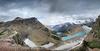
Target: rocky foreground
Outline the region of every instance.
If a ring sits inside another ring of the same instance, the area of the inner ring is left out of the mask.
[[[0,40],[0,51],[50,51],[50,50],[43,48],[33,48],[35,49],[31,48],[22,46],[15,43],[12,43],[14,42],[10,39],[2,39],[4,40]]]
[[[45,44],[49,42],[51,42],[57,44],[58,42],[59,41],[51,37],[51,35],[50,30],[40,23],[37,19],[38,18],[33,17],[33,18],[22,19],[24,18],[17,17],[16,19],[11,21],[5,22],[0,22],[0,51],[49,51],[47,49],[38,47],[38,48],[31,49],[31,48],[27,46],[28,45],[23,42],[26,38],[27,38],[34,42],[37,46],[40,46]]]

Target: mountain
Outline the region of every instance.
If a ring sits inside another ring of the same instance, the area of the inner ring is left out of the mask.
[[[85,25],[89,27],[93,27],[93,23],[94,24],[96,23],[93,21],[89,22],[86,22],[81,25]]]
[[[12,38],[15,39],[15,42],[22,45],[24,43],[20,41],[23,41],[26,37],[27,39],[27,35],[29,39],[33,41],[36,45],[41,46],[41,45],[46,43],[47,42],[54,42],[55,44],[56,40],[50,37],[50,30],[48,29],[42,24],[37,20],[38,19],[34,17],[30,18],[22,19],[24,18],[16,17],[18,18],[14,18],[16,19],[11,21],[5,22],[0,22],[0,38],[2,39],[8,37],[9,37],[9,36],[14,34],[14,32],[17,32],[17,35]],[[21,39],[18,39],[19,38]]]
[[[64,32],[68,31],[71,26],[71,24],[69,23],[65,23],[63,24],[55,25],[53,28],[54,31],[59,32]],[[68,29],[68,27],[69,27],[69,28]]]
[[[49,26],[49,29],[56,32],[60,32],[63,33],[68,32],[72,33],[80,31],[81,28],[82,30],[81,26],[82,28],[81,24],[67,23],[69,22],[61,24],[60,24],[52,26]]]
[[[86,42],[88,47],[89,47],[89,50],[96,51],[100,51],[100,44],[99,46],[100,40],[100,16],[97,17],[99,18],[97,18],[95,23],[92,28],[94,29],[90,32],[90,33],[85,39]]]
[[[82,45],[81,46],[74,49],[71,51],[100,51],[100,44],[99,46],[100,42],[100,17],[99,15],[94,24],[90,24],[92,25],[92,29],[85,39],[84,40]]]

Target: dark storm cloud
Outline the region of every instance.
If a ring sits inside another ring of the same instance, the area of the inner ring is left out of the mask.
[[[14,8],[23,8],[23,7],[29,7],[30,9],[32,6],[33,8],[39,5],[39,4],[38,4],[39,3],[39,0],[0,0],[0,8],[5,9],[5,10],[14,9]],[[38,3],[37,2],[38,2]]]
[[[99,3],[100,5],[100,0],[0,0],[0,8],[5,9],[3,10],[7,10],[15,8],[21,8],[26,7],[32,9],[37,8],[35,7],[41,6],[41,3],[44,4],[48,5],[50,8],[47,9],[51,12],[61,13],[63,13],[67,14],[65,13],[69,14],[82,13],[83,13],[97,9],[100,9]]]
[[[67,15],[71,17],[78,17],[78,15],[82,15],[80,17],[82,16],[83,18],[85,14],[85,16],[91,16],[89,15],[93,16],[96,15],[96,17],[99,13],[100,15],[100,5],[99,7],[100,3],[100,0],[0,0],[0,19],[4,17],[5,18],[12,17],[10,18],[14,18],[18,16],[24,17],[35,16],[46,17],[47,15],[47,17],[54,14],[59,14],[60,16]],[[3,19],[5,20],[7,19]]]
[[[100,0],[49,0],[51,1],[47,1],[49,2],[51,6],[50,11],[53,12],[60,12],[70,14],[80,13],[83,12],[83,13],[86,12],[97,9],[100,9],[100,5],[99,7],[100,3]]]

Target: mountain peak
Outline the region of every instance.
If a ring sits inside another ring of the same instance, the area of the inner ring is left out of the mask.
[[[22,20],[24,18],[18,17],[17,17],[13,20]]]
[[[24,19],[20,17],[17,17],[13,20],[37,20],[37,18],[35,17],[28,18]]]

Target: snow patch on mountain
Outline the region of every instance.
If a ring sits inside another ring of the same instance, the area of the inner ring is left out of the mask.
[[[41,23],[43,23],[45,25],[55,25],[64,23],[69,22],[69,23],[82,24],[88,22],[95,21],[95,18],[93,17],[89,17],[77,16],[72,17],[74,16],[70,17],[72,16],[64,16],[66,17],[60,16],[49,16],[51,17],[42,18],[44,19],[39,19]]]

